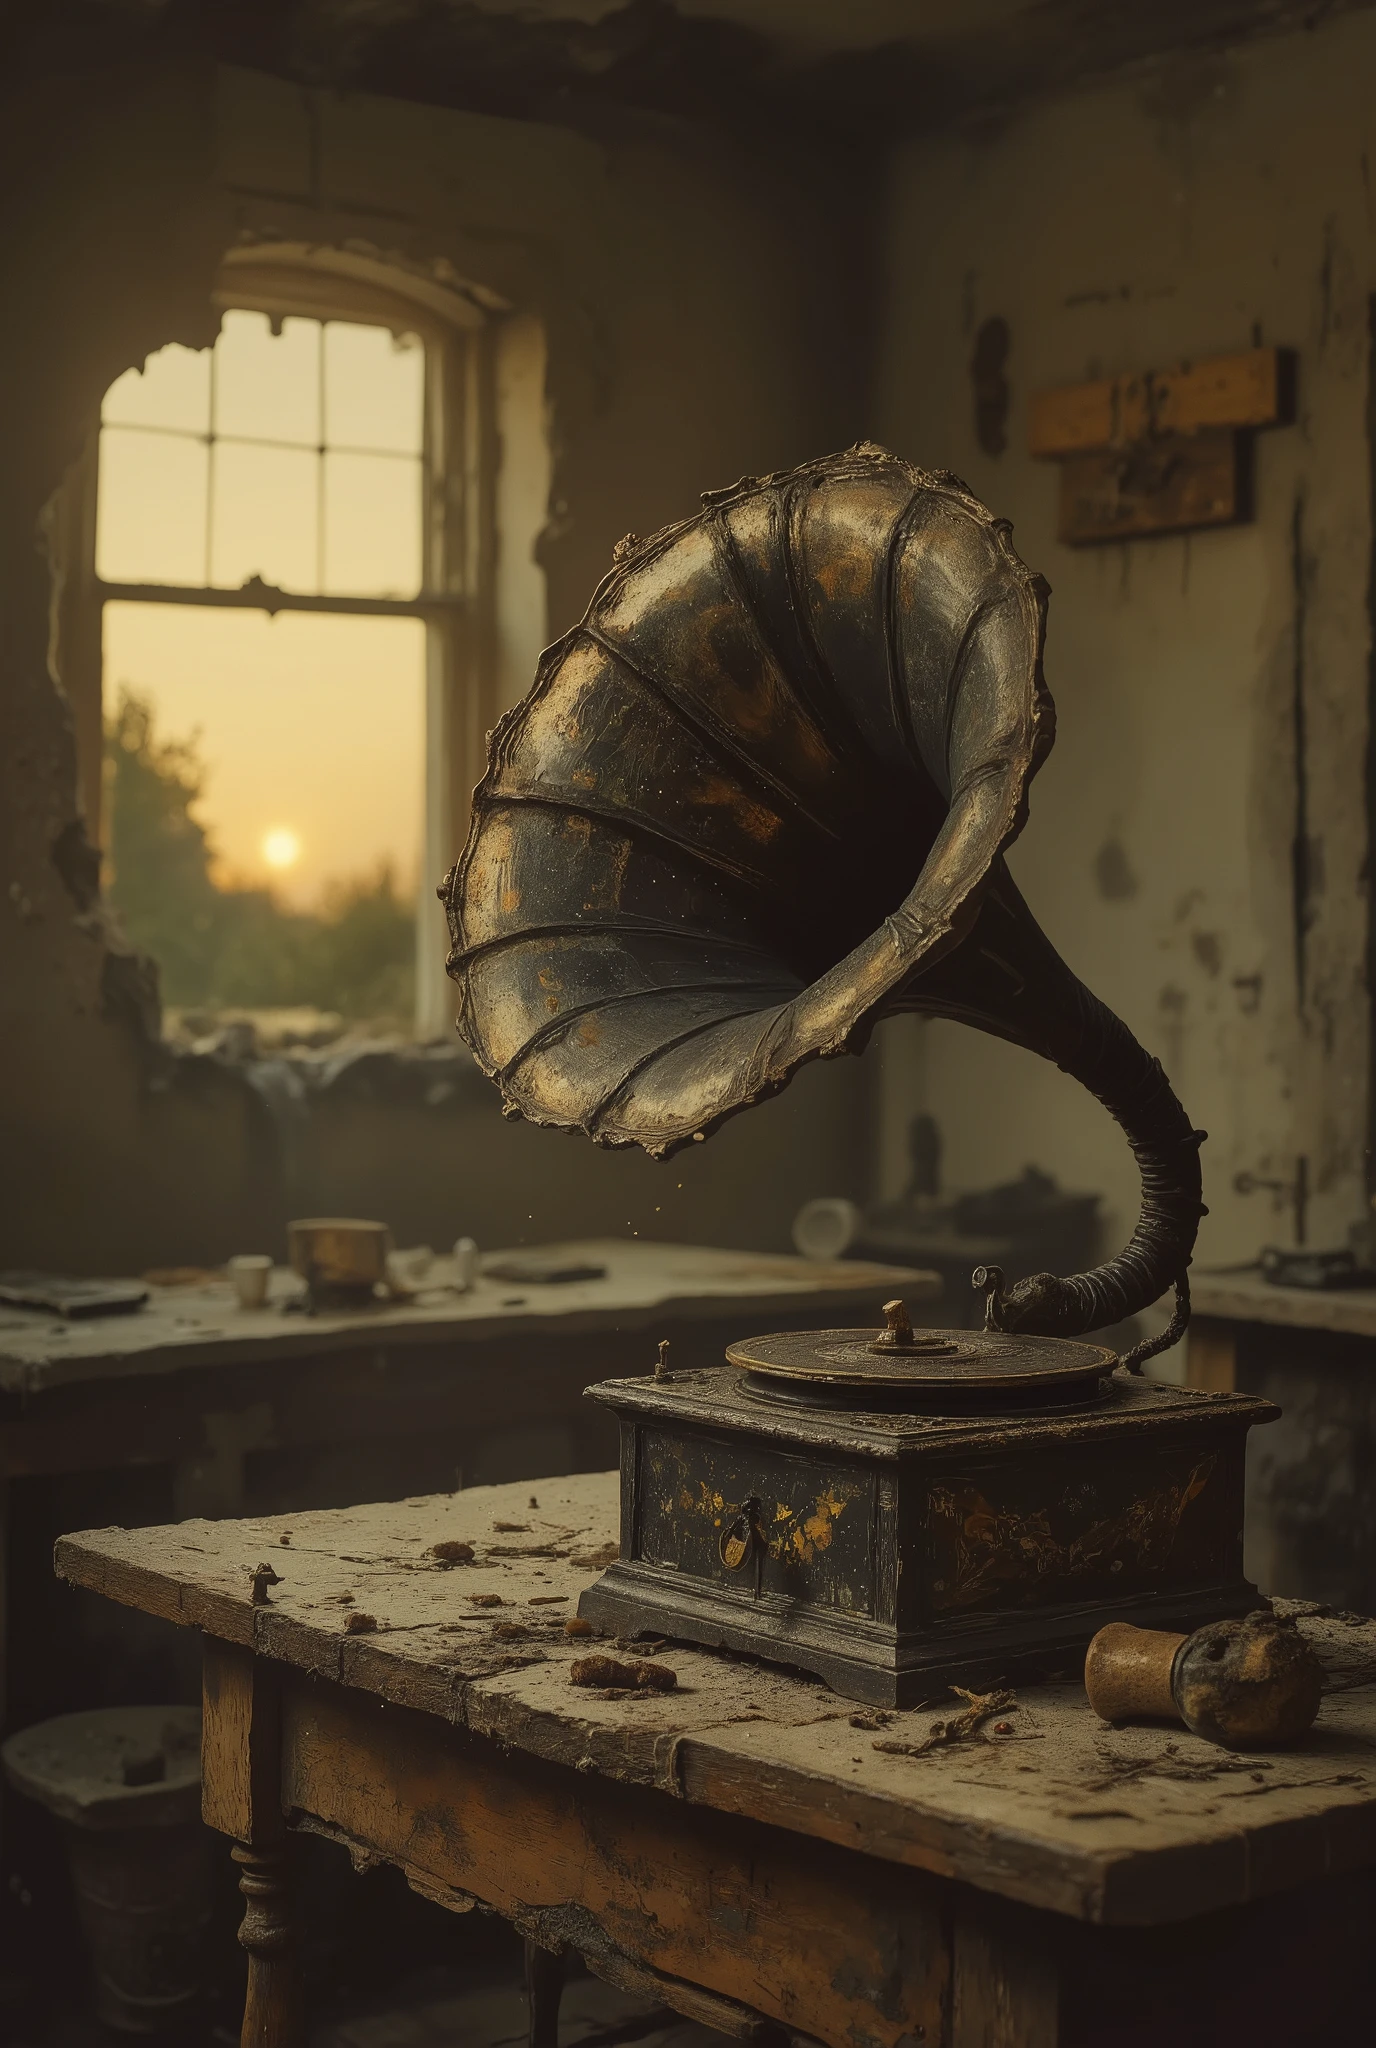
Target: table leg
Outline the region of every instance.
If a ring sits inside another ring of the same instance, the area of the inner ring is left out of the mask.
[[[527,1937],[524,1942],[525,1981],[528,2005],[528,2048],[558,2048],[560,2006],[567,1966],[565,1954],[550,1951]],[[250,2048],[246,2040],[243,2048]]]
[[[203,1644],[202,1813],[207,1824],[231,1838],[246,1907],[238,1938],[248,1954],[248,1984],[241,2039],[242,2048],[299,2048],[304,2036],[295,1930],[289,1894],[289,1844],[281,1798],[280,1670],[245,1647],[206,1637]]]
[[[241,1869],[239,1887],[245,1898],[245,1911],[238,1938],[248,1954],[248,1979],[240,2048],[297,2048],[303,2036],[295,1925],[291,1913],[286,1844],[259,1848],[237,1842],[230,1853]]]

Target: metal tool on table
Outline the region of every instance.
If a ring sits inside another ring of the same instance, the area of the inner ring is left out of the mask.
[[[544,655],[531,693],[496,727],[465,854],[445,881],[462,1033],[511,1114],[666,1158],[783,1087],[807,1060],[862,1050],[878,1020],[902,1010],[957,1019],[1037,1052],[1083,1082],[1121,1124],[1142,1171],[1142,1213],[1125,1249],[1085,1274],[1036,1273],[1007,1287],[997,1265],[978,1269],[984,1332],[845,1331],[752,1340],[732,1348],[725,1366],[594,1388],[623,1421],[622,1557],[582,1601],[594,1621],[731,1645],[813,1669],[857,1698],[903,1701],[947,1676],[1062,1659],[1111,1618],[1194,1625],[1256,1604],[1239,1558],[1245,1429],[1278,1411],[1243,1395],[1200,1397],[1139,1380],[1141,1364],[1180,1336],[1188,1316],[1187,1271],[1201,1210],[1200,1140],[1156,1061],[1071,972],[1039,929],[1004,865],[1055,724],[1040,665],[1048,590],[1012,551],[1008,531],[949,472],[927,473],[867,443],[846,453],[706,496],[702,513],[643,541],[628,535],[581,623]],[[1169,1325],[1122,1356],[1075,1340],[1133,1315],[1174,1289]]]

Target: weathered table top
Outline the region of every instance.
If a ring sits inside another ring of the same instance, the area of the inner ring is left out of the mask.
[[[1192,1313],[1197,1317],[1325,1331],[1376,1338],[1376,1289],[1362,1288],[1322,1290],[1276,1285],[1266,1280],[1258,1268],[1218,1274],[1191,1272]]]
[[[603,1697],[572,1686],[568,1667],[591,1646],[564,1633],[580,1592],[615,1552],[616,1474],[537,1481],[338,1511],[64,1536],[56,1548],[58,1574],[108,1597],[444,1720],[515,1749],[929,1871],[1088,1921],[1143,1925],[1178,1920],[1376,1860],[1376,1622],[1305,1614],[1301,1622],[1328,1668],[1331,1680],[1317,1727],[1295,1751],[1239,1758],[1170,1726],[1106,1727],[1091,1712],[1077,1678],[1030,1688],[976,1740],[906,1756],[882,1745],[921,1741],[951,1698],[890,1716],[854,1708],[812,1680],[675,1643],[656,1653],[678,1672],[678,1690],[648,1697]],[[267,1606],[251,1605],[250,1572],[265,1560],[281,1575]],[[454,1538],[474,1545],[473,1564],[443,1566],[431,1546]]]
[[[941,1292],[937,1276],[903,1267],[612,1239],[600,1239],[490,1253],[484,1265],[537,1256],[606,1267],[600,1278],[554,1284],[513,1282],[484,1275],[469,1293],[454,1291],[452,1261],[437,1258],[420,1295],[407,1302],[380,1302],[365,1309],[306,1316],[286,1309],[303,1291],[296,1275],[279,1268],[271,1277],[269,1305],[260,1310],[240,1310],[228,1280],[187,1287],[152,1287],[148,1304],[138,1311],[71,1322],[32,1311],[0,1307],[0,1393],[36,1393],[80,1381],[178,1372],[196,1368],[317,1356],[349,1345],[463,1343],[538,1333],[556,1318],[562,1332],[652,1329],[659,1318],[714,1318],[726,1307],[740,1312],[743,1333],[771,1314],[816,1313],[819,1323],[832,1313],[877,1326],[884,1297],[900,1290],[912,1301],[931,1299]]]

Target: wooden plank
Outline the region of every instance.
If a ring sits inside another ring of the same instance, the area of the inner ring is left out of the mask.
[[[207,1637],[203,1647],[202,1815],[207,1825],[239,1842],[256,1848],[272,1846],[284,1837],[281,1794],[280,1667],[255,1656],[249,1648]]]
[[[1260,1786],[1223,1750],[1166,1725],[1108,1730],[1090,1711],[1079,1683],[1019,1688],[1013,1736],[913,1759],[876,1749],[876,1742],[918,1740],[932,1715],[914,1708],[874,1731],[851,1725],[852,1704],[788,1672],[675,1645],[668,1651],[680,1688],[648,1700],[602,1700],[570,1686],[569,1665],[585,1646],[563,1631],[618,1524],[615,1473],[490,1488],[350,1510],[63,1537],[57,1570],[73,1581],[355,1689],[598,1778],[665,1791],[691,1805],[790,1830],[798,1840],[863,1851],[893,1868],[926,1871],[1086,1921],[1149,1925],[1215,1909],[1376,1859],[1376,1628],[1305,1617],[1299,1625],[1337,1676],[1314,1739],[1282,1759],[1264,1760]],[[282,1576],[267,1607],[252,1607],[249,1572],[267,1556]],[[475,1562],[448,1570],[430,1554],[436,1540],[470,1541]]]
[[[1231,432],[1208,432],[1193,437],[1175,436],[1140,442],[1124,450],[1076,456],[1062,463],[1058,538],[1067,545],[1080,546],[1231,524],[1247,516],[1249,509],[1237,436]]]
[[[1217,357],[1154,375],[1151,380],[1152,430],[1158,434],[1192,434],[1207,430],[1258,428],[1280,423],[1286,412],[1286,362],[1283,351],[1273,348],[1261,348]]]
[[[953,1920],[950,2048],[1057,2048],[1061,2038],[1059,1965],[1054,1945],[1043,1932],[1040,1941],[1025,1921],[986,1901],[960,1901]]]
[[[1030,401],[1029,452],[1037,458],[1056,458],[1122,446],[1145,437],[1150,431],[1149,378],[1129,375],[1034,393]]]
[[[546,1946],[609,1947],[683,1984],[700,1986],[838,2048],[897,2048],[901,2041],[941,2041],[948,1978],[947,1942],[940,1888],[917,1872],[898,1872],[848,1850],[803,1851],[787,1832],[724,1820],[666,1796],[507,1754],[412,1712],[390,1710],[359,1694],[288,1681],[283,1699],[283,1795],[285,1803],[423,1877],[473,1894]]]
[[[1227,1323],[1195,1315],[1191,1320],[1186,1339],[1186,1384],[1190,1387],[1212,1392],[1232,1392],[1236,1390],[1236,1339],[1234,1329]]]
[[[1292,359],[1282,350],[1263,348],[1211,358],[1162,372],[1137,373],[1034,393],[1030,404],[1029,449],[1034,457],[1055,459],[1128,448],[1149,438],[1261,427],[1279,423],[1289,414]]]

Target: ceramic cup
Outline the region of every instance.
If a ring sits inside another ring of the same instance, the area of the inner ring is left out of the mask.
[[[243,1254],[231,1257],[227,1262],[227,1271],[240,1307],[244,1309],[262,1308],[266,1303],[268,1283],[273,1263],[270,1256],[263,1254]]]

